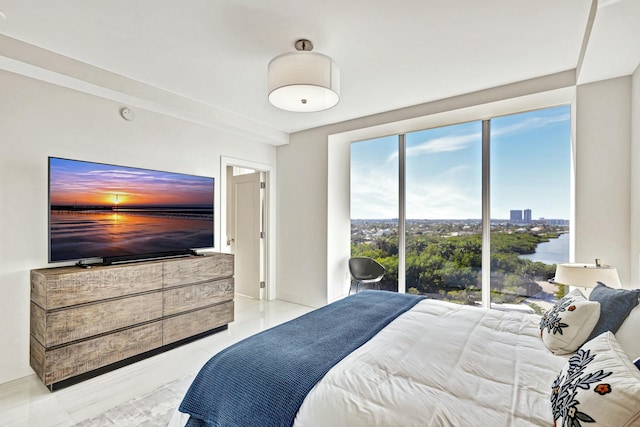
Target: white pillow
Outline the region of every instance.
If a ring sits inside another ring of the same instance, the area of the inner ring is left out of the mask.
[[[570,357],[551,387],[551,403],[555,425],[562,426],[640,426],[640,371],[628,358],[611,332],[605,332],[582,346],[575,354]]]
[[[633,309],[631,311],[618,330],[615,334],[617,340],[631,360],[634,360],[640,357],[640,304]]]
[[[589,338],[600,317],[600,303],[586,299],[579,289],[575,289],[556,302],[554,306],[543,315],[540,321],[540,335],[545,346],[554,354],[569,354],[575,351]]]
[[[540,323],[541,337],[546,347],[552,352],[557,355],[573,353],[587,340],[599,320],[600,312],[600,303],[586,299],[579,289],[575,289],[557,302],[554,307],[544,314]]]

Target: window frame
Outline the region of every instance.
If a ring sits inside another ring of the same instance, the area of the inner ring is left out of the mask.
[[[567,104],[573,112],[574,106],[567,102],[554,105],[541,106],[522,111],[517,111],[496,115],[478,120],[466,120],[417,130],[425,130],[476,121],[481,122],[482,132],[481,138],[482,142],[482,191],[482,249],[481,282],[482,308],[491,308],[491,288],[490,284],[491,266],[491,162],[491,120],[501,117],[557,107]],[[398,167],[398,179],[399,185],[398,196],[398,293],[406,293],[406,159],[406,136],[407,132],[397,132],[399,162]],[[572,137],[570,142],[572,153],[574,150],[573,126],[574,126],[572,113],[570,125]],[[570,203],[570,211],[573,212],[574,201],[573,192],[574,185],[572,181],[570,185],[572,191]],[[574,223],[573,218],[569,218],[571,236],[573,236]],[[569,167],[571,171],[571,182],[574,178],[573,173],[573,155]],[[350,141],[349,145],[365,140],[361,139],[355,141]],[[570,252],[570,259],[574,258]]]

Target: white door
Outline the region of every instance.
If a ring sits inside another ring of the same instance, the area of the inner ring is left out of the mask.
[[[261,180],[261,172],[248,174],[240,175],[232,177],[232,198],[233,202],[232,213],[235,219],[233,228],[234,232],[231,240],[231,249],[235,256],[235,292],[260,300],[261,295],[261,248],[262,240],[261,235],[262,229],[261,225],[262,221]]]

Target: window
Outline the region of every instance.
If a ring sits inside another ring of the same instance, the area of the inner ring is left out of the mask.
[[[380,285],[381,289],[398,291],[398,253],[399,237],[398,216],[399,199],[398,195],[399,183],[399,170],[398,140],[397,136],[352,143],[351,148],[351,216],[352,256],[366,256],[376,259],[388,270]]]
[[[426,294],[432,297],[471,304],[481,300],[482,194],[481,168],[482,152],[481,121],[456,125],[406,134],[406,290],[410,293]]]
[[[555,264],[569,261],[570,162],[571,156],[570,131],[570,110],[568,106],[552,108],[491,119],[491,158],[490,162],[491,178],[491,303],[525,305],[539,313],[551,307],[556,297],[564,295],[564,289],[548,282],[555,275]]]
[[[466,123],[353,143],[351,150],[351,199],[352,255],[372,256],[389,270],[382,288],[420,294],[465,304],[480,305],[483,300],[497,308],[544,312],[564,291],[548,281],[553,275],[556,263],[569,261],[570,161],[570,112],[569,105],[496,118],[489,121]],[[483,198],[488,206],[483,219]],[[483,143],[486,154],[483,164]]]

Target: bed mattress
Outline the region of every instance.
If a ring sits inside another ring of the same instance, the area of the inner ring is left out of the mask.
[[[522,313],[490,310],[433,300],[422,300],[390,323],[367,342],[340,361],[311,389],[299,409],[294,422],[295,427],[358,426],[545,426],[553,424],[550,401],[551,384],[565,362],[565,357],[555,356],[546,349],[539,335],[539,316]],[[188,417],[183,414],[174,416],[171,426],[184,425]]]
[[[539,336],[538,317],[534,315],[482,309],[434,300],[424,300],[390,324],[367,343],[341,361],[310,392],[301,407],[295,421],[295,427],[328,426],[546,426],[554,424],[549,399],[553,381],[565,362],[565,358],[553,355],[544,346]]]

